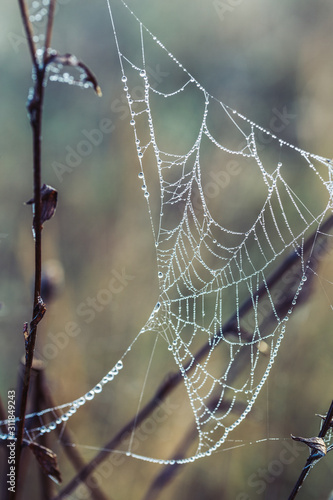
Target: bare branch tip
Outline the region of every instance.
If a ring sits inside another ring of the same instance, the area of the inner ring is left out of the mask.
[[[44,474],[51,478],[56,484],[60,484],[62,481],[60,470],[59,471],[57,460],[57,456],[52,450],[34,442],[28,444],[28,446],[32,451],[36,458]]]

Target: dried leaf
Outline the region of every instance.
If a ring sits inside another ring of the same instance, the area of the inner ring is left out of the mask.
[[[319,437],[315,437],[309,438],[298,437],[291,435],[291,436],[293,440],[302,442],[312,449],[316,451],[317,458],[325,456],[327,452],[327,448],[325,443],[323,439]]]
[[[41,224],[50,219],[54,214],[56,210],[58,193],[55,189],[50,186],[44,184],[41,188]],[[25,204],[34,205],[35,201],[33,197]]]
[[[34,454],[38,462],[42,469],[43,473],[51,478],[55,482],[59,485],[62,481],[61,474],[58,468],[57,457],[55,453],[51,450],[47,448],[36,443],[33,442],[28,445]]]

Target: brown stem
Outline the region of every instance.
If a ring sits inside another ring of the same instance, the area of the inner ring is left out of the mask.
[[[50,47],[53,26],[54,14],[56,0],[50,0],[48,15],[48,19],[46,31],[45,40],[43,59],[44,67],[45,67],[47,62],[48,50]]]
[[[293,500],[298,493],[303,483],[310,471],[310,466],[313,461],[313,456],[316,452],[316,450],[312,450],[312,451],[306,462],[296,483],[288,499],[289,500]],[[330,428],[333,416],[333,401],[332,401],[321,429],[317,437],[323,438],[326,434]]]
[[[29,15],[25,0],[18,0],[20,8],[22,20],[27,37],[28,44],[30,52],[34,67],[36,69],[38,65],[36,55],[36,48],[35,44],[33,40],[33,30],[29,17]]]
[[[23,384],[21,399],[19,406],[19,419],[17,429],[16,454],[15,475],[16,473],[16,486],[19,478],[19,468],[26,411],[32,364],[37,333],[37,323],[34,319],[38,308],[40,296],[41,282],[41,238],[41,233],[42,229],[41,222],[41,137],[42,113],[44,91],[43,82],[45,72],[44,68],[37,68],[34,94],[29,106],[29,110],[31,118],[31,123],[33,134],[33,167],[34,189],[34,223],[33,223],[35,239],[35,275],[34,298],[31,326],[26,342],[25,365]],[[11,498],[15,499],[15,492]]]
[[[16,488],[18,484],[19,470],[23,435],[32,364],[36,339],[38,321],[35,320],[39,305],[40,298],[42,266],[41,259],[42,242],[41,205],[41,145],[42,115],[43,109],[45,65],[39,66],[36,57],[36,51],[33,39],[33,33],[28,11],[24,0],[19,0],[23,22],[26,32],[30,51],[35,69],[35,83],[33,95],[29,102],[28,107],[33,136],[33,179],[34,201],[34,213],[33,224],[35,240],[35,275],[34,296],[32,316],[32,320],[30,324],[30,330],[25,341],[25,366],[21,398],[19,404],[19,419],[17,427],[16,444],[15,471]],[[50,4],[47,31],[46,47],[48,47],[51,37],[54,6],[54,1],[52,0]],[[15,499],[16,492],[12,492],[11,499]],[[46,50],[43,51],[45,56]]]

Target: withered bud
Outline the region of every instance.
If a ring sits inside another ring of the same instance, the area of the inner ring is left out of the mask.
[[[55,482],[58,484],[62,482],[61,474],[58,467],[57,459],[57,455],[51,450],[45,447],[31,441],[28,446],[32,450],[44,474],[48,476]]]
[[[54,214],[56,209],[57,203],[58,192],[53,188],[49,185],[43,184],[41,188],[41,224],[50,219]],[[28,205],[33,205],[33,213],[35,213],[34,207],[35,203],[34,197],[25,203]]]

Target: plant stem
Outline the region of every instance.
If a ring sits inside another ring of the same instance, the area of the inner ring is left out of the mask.
[[[29,15],[25,0],[18,0],[21,12],[21,15],[24,27],[27,37],[28,44],[30,52],[34,67],[35,67],[36,70],[38,64],[37,62],[36,53],[36,49],[35,44],[33,40],[33,31],[31,23],[29,17]]]
[[[35,268],[34,295],[32,315],[28,337],[25,342],[25,363],[24,376],[22,384],[22,392],[19,404],[19,419],[17,427],[16,442],[15,469],[15,480],[16,486],[15,491],[10,494],[11,500],[15,500],[18,484],[20,462],[25,419],[32,366],[37,333],[37,321],[34,321],[39,304],[41,289],[42,259],[41,261],[42,243],[41,206],[41,140],[42,120],[44,89],[44,79],[47,62],[47,52],[50,44],[51,38],[55,4],[55,0],[51,0],[49,7],[45,46],[44,49],[43,64],[39,65],[37,60],[36,49],[33,39],[33,30],[30,22],[28,9],[24,0],[19,0],[19,4],[23,23],[26,33],[30,52],[34,68],[34,73],[35,81],[33,95],[28,105],[29,113],[33,136],[33,171],[34,211],[33,226],[35,241]]]
[[[41,257],[42,242],[41,233],[42,229],[41,222],[41,137],[42,113],[44,90],[43,83],[45,71],[43,67],[36,70],[36,79],[33,98],[30,104],[31,123],[33,134],[33,173],[34,195],[34,220],[33,224],[35,239],[35,273],[34,296],[31,327],[29,332],[29,336],[26,342],[25,365],[21,399],[19,407],[19,419],[17,428],[16,445],[16,467],[15,465],[16,489],[18,484],[20,461],[25,418],[32,365],[37,332],[37,323],[33,321],[38,308],[41,286],[41,270],[42,272]],[[10,498],[14,500],[16,492]]]
[[[43,59],[44,67],[45,67],[47,63],[48,51],[49,50],[51,41],[53,24],[54,15],[54,11],[56,2],[56,0],[50,0],[48,15],[48,21],[46,30],[45,41]]]

